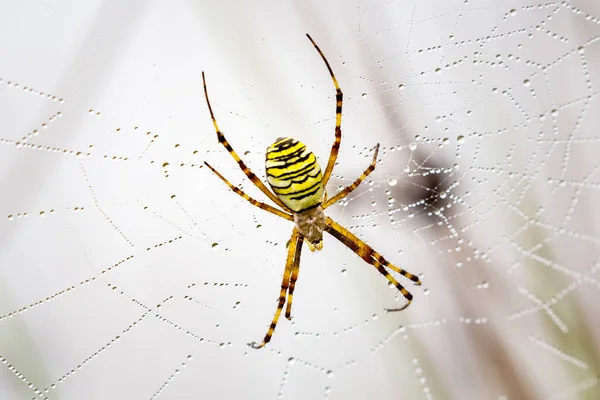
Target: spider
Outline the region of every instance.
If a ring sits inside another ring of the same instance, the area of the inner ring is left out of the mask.
[[[295,225],[289,243],[286,263],[280,290],[277,308],[268,331],[260,344],[253,342],[247,344],[251,347],[257,349],[264,347],[271,339],[284,306],[287,302],[285,317],[290,321],[294,288],[298,277],[302,245],[306,242],[311,251],[321,250],[323,246],[323,230],[338,240],[372,266],[403,294],[407,302],[403,307],[386,310],[387,312],[406,310],[412,300],[412,295],[387,271],[386,267],[404,276],[418,285],[422,284],[417,276],[391,264],[380,254],[349,231],[324,214],[324,210],[348,195],[375,169],[379,147],[376,145],[372,161],[358,179],[329,199],[325,188],[336,162],[341,142],[342,93],[332,69],[323,53],[310,35],[306,35],[326,65],[336,90],[336,107],[335,140],[332,147],[327,165],[323,174],[315,155],[300,141],[287,137],[278,138],[266,151],[266,168],[267,180],[273,191],[268,190],[261,180],[252,172],[234,150],[218,127],[209,99],[204,72],[202,72],[204,92],[210,115],[218,140],[229,152],[252,183],[281,209],[272,206],[254,199],[232,184],[206,161],[205,165],[232,190],[255,206],[287,220],[293,221]]]

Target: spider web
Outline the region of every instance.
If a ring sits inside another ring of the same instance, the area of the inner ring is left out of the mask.
[[[399,1],[309,2],[187,2],[174,7],[164,2],[98,2],[32,1],[4,4],[0,16],[0,163],[2,167],[0,211],[0,399],[147,398],[324,398],[596,399],[600,394],[599,325],[596,306],[600,303],[598,118],[600,7],[591,1]],[[291,322],[281,318],[271,344],[257,352],[245,344],[262,339],[274,313],[292,225],[250,205],[234,194],[201,164],[205,159],[254,198],[265,201],[216,140],[202,94],[200,71],[205,70],[217,119],[235,149],[263,179],[264,149],[278,136],[294,136],[306,143],[325,165],[333,138],[334,89],[323,63],[303,33],[310,32],[331,62],[345,95],[342,148],[328,189],[330,194],[353,181],[369,163],[375,143],[382,143],[377,169],[354,193],[327,212],[395,264],[421,276],[422,288],[399,278],[416,299],[404,313],[384,313],[404,299],[370,266],[328,235],[321,253],[303,253]]]

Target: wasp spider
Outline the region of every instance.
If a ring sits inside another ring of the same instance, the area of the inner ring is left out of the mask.
[[[379,144],[375,148],[374,155],[371,163],[357,180],[329,199],[324,188],[330,178],[338,153],[341,141],[342,93],[335,76],[325,56],[309,34],[306,35],[325,63],[336,89],[336,109],[335,140],[332,147],[327,165],[323,174],[314,154],[300,141],[286,137],[278,138],[266,151],[266,169],[267,179],[272,190],[271,192],[247,166],[230,145],[218,126],[209,101],[204,72],[202,74],[205,97],[218,140],[228,151],[248,178],[271,200],[282,209],[279,209],[251,198],[240,189],[232,184],[216,170],[205,161],[205,165],[236,193],[254,205],[280,217],[295,222],[289,243],[287,259],[278,300],[278,306],[268,331],[260,344],[253,342],[247,345],[257,349],[266,345],[271,339],[284,306],[287,302],[285,317],[290,320],[294,288],[298,277],[302,244],[306,242],[311,251],[323,249],[323,230],[338,240],[372,266],[400,291],[407,301],[401,308],[390,309],[386,311],[399,311],[405,309],[412,302],[412,295],[387,271],[386,267],[402,275],[420,285],[419,277],[389,263],[383,256],[353,234],[324,214],[324,210],[348,195],[375,169]]]

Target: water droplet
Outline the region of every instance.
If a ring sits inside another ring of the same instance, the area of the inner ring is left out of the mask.
[[[516,9],[511,9],[510,11],[510,15],[513,16],[515,16],[517,13]]]
[[[529,79],[525,79],[523,82],[523,83],[525,87],[529,87],[531,84],[530,80]]]
[[[388,183],[390,186],[394,186],[396,185],[398,181],[397,182],[397,178],[393,177],[389,177],[391,178],[388,178]]]
[[[362,98],[366,98],[368,96],[367,93],[362,93],[361,96]]]
[[[459,135],[458,137],[457,135],[457,141],[459,144],[463,144],[465,141],[465,137],[463,135]]]
[[[219,243],[215,242],[213,243],[212,243],[211,247],[213,247],[213,248],[219,245],[217,244]]]
[[[416,150],[417,146],[417,143],[413,142],[411,142],[408,146],[411,151],[412,151]]]

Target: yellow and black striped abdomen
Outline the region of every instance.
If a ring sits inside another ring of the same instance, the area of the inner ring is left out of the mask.
[[[267,179],[274,193],[293,211],[297,213],[319,206],[322,202],[323,186],[321,169],[315,155],[303,143],[291,138],[280,138],[267,149],[266,158],[266,167]]]

